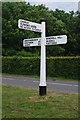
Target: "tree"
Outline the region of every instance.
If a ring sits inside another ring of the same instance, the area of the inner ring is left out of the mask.
[[[80,21],[80,13],[76,13],[76,14],[72,11],[69,13],[65,13],[65,11],[56,9],[55,11],[50,10],[42,4],[37,6],[33,6],[28,3],[28,4],[25,2],[16,2],[12,3],[4,2],[6,3],[2,3],[2,35],[3,51],[3,55],[16,55],[18,51],[20,55],[20,50],[21,51],[26,51],[32,54],[37,53],[35,54],[39,55],[40,47],[28,48],[23,48],[22,42],[23,40],[24,39],[40,37],[40,33],[36,33],[31,31],[23,30],[19,29],[18,26],[18,19],[23,19],[39,23],[42,17],[46,19],[46,36],[62,35],[65,34],[68,36],[68,41],[67,45],[63,45],[47,47],[47,56],[64,55],[80,55],[80,53],[78,50],[78,49],[80,50],[80,43],[79,39],[80,35],[79,30],[80,32],[80,25],[79,27]],[[21,53],[21,54],[24,53],[24,52]]]

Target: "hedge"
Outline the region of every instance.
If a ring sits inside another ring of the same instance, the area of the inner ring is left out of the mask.
[[[75,79],[79,79],[80,77],[79,70],[80,72],[79,68],[80,70],[80,56],[76,56],[78,57],[50,57],[46,58],[47,60],[47,76],[52,77],[63,77]],[[29,75],[39,75],[40,73],[40,58],[36,57],[35,58],[33,57],[2,57],[2,72],[5,73],[14,74]]]

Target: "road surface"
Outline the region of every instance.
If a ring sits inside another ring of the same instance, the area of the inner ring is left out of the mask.
[[[26,77],[18,76],[7,76],[3,75],[2,78],[2,84],[12,85],[17,86],[28,88],[37,88],[38,90],[39,84],[39,79],[37,78]],[[54,80],[47,80],[47,89],[53,91],[62,92],[77,93],[78,91],[78,82],[76,81],[68,81],[64,80],[66,81],[57,80],[53,81]],[[0,77],[1,79],[1,75]]]

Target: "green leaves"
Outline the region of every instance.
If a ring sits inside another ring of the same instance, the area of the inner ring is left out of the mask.
[[[67,45],[63,45],[56,47],[53,46],[48,49],[47,56],[60,55],[80,55],[80,43],[79,45],[80,31],[80,13],[76,12],[75,14],[73,11],[69,13],[65,13],[65,11],[56,9],[55,11],[51,10],[50,10],[42,4],[37,6],[33,6],[28,3],[28,4],[25,2],[10,2],[12,3],[4,2],[6,3],[2,3],[2,39],[4,52],[6,50],[7,54],[10,55],[8,51],[10,51],[10,49],[14,49],[15,51],[19,51],[26,50],[31,52],[31,53],[35,52],[35,49],[31,48],[23,48],[22,43],[23,39],[34,38],[40,37],[41,36],[40,33],[36,33],[31,31],[23,30],[19,29],[18,26],[18,19],[24,19],[26,20],[35,22],[40,23],[41,18],[45,18],[46,20],[46,36],[62,35],[65,34],[68,36],[68,41]],[[36,54],[38,54],[40,49],[36,47]],[[53,48],[54,47],[55,48],[53,53]],[[59,50],[59,53],[56,51]],[[14,52],[13,55],[15,55]],[[79,52],[78,50],[79,48]],[[6,55],[5,53],[4,55]]]
[[[80,58],[79,56],[77,57],[47,57],[47,76],[52,77],[65,77],[69,79],[69,78],[74,79],[80,79],[79,69],[80,63]],[[38,57],[27,57],[17,56],[15,57],[3,57],[2,60],[2,72],[4,73],[15,74],[28,75],[32,75],[36,76],[37,74],[37,77],[40,73],[40,58]]]

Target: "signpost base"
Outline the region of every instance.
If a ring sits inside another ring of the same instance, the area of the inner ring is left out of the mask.
[[[42,96],[46,95],[46,86],[39,86],[39,95]]]

